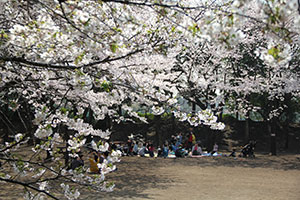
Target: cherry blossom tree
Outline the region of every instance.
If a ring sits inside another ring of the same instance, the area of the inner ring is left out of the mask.
[[[224,80],[228,68],[224,60],[238,51],[237,46],[242,41],[250,40],[245,30],[248,25],[260,27],[256,32],[266,38],[265,44],[257,48],[256,54],[268,68],[272,69],[275,78],[267,82],[262,78],[259,87],[246,86],[257,93],[264,91],[274,97],[283,90],[278,89],[274,93],[274,84],[269,88],[269,83],[276,83],[280,80],[289,85],[284,90],[290,89],[290,93],[298,95],[298,75],[290,71],[290,75],[276,76],[282,70],[296,65],[289,65],[293,52],[292,43],[298,44],[300,18],[297,12],[297,1],[274,0],[270,1],[213,1],[123,0],[50,1],[26,0],[17,1],[1,0],[0,9],[0,68],[1,72],[0,87],[0,101],[2,110],[14,112],[25,131],[15,130],[13,121],[1,110],[1,119],[14,137],[12,142],[8,142],[0,148],[1,159],[13,172],[3,171],[0,180],[21,185],[26,189],[26,199],[38,199],[47,196],[58,199],[52,192],[54,180],[63,180],[59,190],[68,199],[77,199],[81,192],[71,189],[74,184],[89,186],[97,190],[111,191],[114,185],[105,182],[105,174],[114,170],[116,166],[109,164],[106,159],[103,164],[98,166],[102,170],[98,177],[87,176],[82,170],[69,171],[62,165],[59,146],[66,143],[65,154],[75,158],[79,149],[86,145],[87,137],[96,137],[101,138],[99,142],[92,142],[93,149],[106,152],[109,148],[107,141],[111,133],[110,126],[103,130],[86,120],[87,112],[96,120],[103,120],[107,118],[115,122],[127,120],[139,120],[147,123],[146,119],[138,115],[132,107],[133,104],[150,107],[154,115],[161,115],[168,107],[179,120],[187,120],[194,126],[205,124],[214,129],[224,129],[224,124],[218,122],[212,111],[205,106],[225,101],[228,91],[246,94],[241,83],[234,88]],[[195,101],[198,92],[210,95],[206,99],[206,103],[198,113],[188,114],[183,111],[177,101],[180,95]],[[25,157],[19,152],[25,141],[34,137],[38,139],[31,155]],[[181,65],[179,70],[174,70],[180,54],[193,55],[192,65]],[[46,151],[52,156],[50,164],[40,161],[39,157]],[[119,162],[120,152],[113,150],[111,163]],[[189,93],[186,87],[193,87],[197,92]],[[198,51],[188,52],[191,48]],[[124,117],[119,110],[125,111]],[[232,81],[238,82],[235,76]]]
[[[217,42],[208,35],[209,40],[198,43],[187,43],[180,53],[177,56],[177,61],[172,70],[176,75],[172,81],[178,83],[177,87],[182,96],[202,108],[210,107],[216,112],[222,112],[225,106],[226,112],[238,113],[246,118],[246,126],[251,114],[258,113],[269,126],[274,126],[274,121],[290,118],[291,117],[284,117],[293,114],[290,107],[294,105],[293,101],[297,103],[299,96],[299,78],[297,57],[299,50],[299,43],[297,31],[298,15],[296,9],[292,10],[298,6],[296,1],[287,3],[282,2],[287,13],[280,11],[274,12],[272,6],[279,6],[278,2],[259,2],[241,5],[241,2],[234,4],[239,8],[243,8],[243,14],[239,15],[245,17],[238,31],[234,31],[233,38],[240,38],[236,41],[228,41],[232,38],[222,38],[226,32],[220,24],[214,25],[222,31],[218,34],[216,34],[223,43]],[[201,26],[196,25],[194,31],[201,31]],[[246,127],[246,141],[250,132]],[[217,20],[217,16],[210,21],[209,24]],[[236,16],[231,16],[232,24]],[[269,16],[272,12],[275,16]],[[274,46],[274,42],[279,44]],[[220,13],[224,13],[223,9]]]

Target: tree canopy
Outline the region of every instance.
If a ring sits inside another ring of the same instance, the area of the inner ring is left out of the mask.
[[[250,110],[263,110],[264,119],[269,120],[279,115],[292,104],[286,102],[299,98],[299,60],[300,6],[297,0],[272,0],[268,1],[256,0],[249,1],[241,0],[218,1],[214,0],[102,0],[0,0],[0,119],[14,137],[13,141],[0,147],[1,160],[8,162],[14,167],[15,171],[8,175],[0,174],[0,180],[22,185],[28,189],[26,195],[28,199],[42,198],[43,194],[57,199],[47,184],[56,178],[63,177],[70,182],[91,186],[95,189],[111,190],[114,185],[104,182],[104,175],[115,168],[104,161],[100,176],[93,178],[84,175],[80,172],[67,172],[56,155],[59,151],[56,147],[64,141],[67,143],[67,153],[76,158],[79,148],[87,144],[87,138],[92,136],[101,138],[98,143],[93,143],[92,147],[96,150],[107,151],[109,147],[107,142],[111,133],[111,127],[98,127],[88,118],[92,117],[96,121],[108,119],[116,122],[137,120],[147,123],[146,119],[137,113],[133,105],[145,106],[152,109],[153,114],[159,115],[168,110],[181,120],[187,120],[193,126],[204,124],[214,129],[223,129],[225,125],[217,120],[216,109],[226,107],[245,114]],[[39,139],[30,158],[23,159],[16,156],[19,145],[33,138]],[[180,96],[200,106],[201,110],[196,113],[186,113],[177,101]],[[36,161],[37,156],[44,151],[50,152],[55,168]],[[69,185],[63,184],[60,191],[69,199],[77,199],[80,193],[76,190],[71,190]],[[33,182],[23,182],[19,175],[28,176],[33,172],[38,173]],[[115,151],[112,155],[114,163],[118,161],[119,152]],[[23,132],[16,128],[13,121],[20,121]],[[47,179],[43,178],[43,173],[52,172],[53,176]],[[266,102],[274,102],[267,107]],[[32,195],[33,191],[39,196]]]

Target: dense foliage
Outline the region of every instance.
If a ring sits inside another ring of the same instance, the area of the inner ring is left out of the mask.
[[[266,121],[278,116],[299,98],[299,41],[300,23],[299,6],[296,0],[245,1],[241,0],[213,1],[181,0],[46,0],[0,0],[0,110],[0,118],[13,140],[0,147],[1,159],[15,170],[0,174],[0,180],[23,185],[26,189],[26,199],[38,199],[46,195],[55,198],[52,181],[59,178],[71,184],[90,186],[94,189],[110,191],[114,185],[106,183],[104,175],[115,169],[115,165],[110,165],[105,161],[101,166],[101,175],[92,177],[85,175],[83,171],[69,171],[62,165],[59,146],[66,144],[67,156],[76,157],[79,149],[87,144],[92,137],[102,138],[96,142],[92,140],[91,145],[95,150],[106,151],[110,148],[107,142],[111,133],[111,122],[99,127],[96,122],[105,120],[114,122],[138,120],[147,123],[146,118],[138,114],[136,107],[151,108],[153,115],[161,115],[166,111],[171,112],[180,120],[187,121],[193,126],[204,124],[214,129],[223,129],[225,124],[219,123],[215,115],[226,106],[228,110],[246,115],[251,110],[260,110]],[[19,155],[18,147],[29,139],[35,139],[36,145],[28,159]],[[180,96],[200,106],[201,110],[195,113],[186,113],[177,101]],[[59,191],[69,199],[77,199],[81,193],[67,184],[62,184]],[[51,164],[39,161],[37,157],[47,150],[51,157]],[[111,153],[113,163],[118,161],[119,152],[115,151]],[[29,182],[23,177],[34,175]]]

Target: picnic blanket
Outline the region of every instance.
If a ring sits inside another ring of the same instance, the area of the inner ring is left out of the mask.
[[[200,155],[192,155],[190,152],[189,156],[192,157],[197,157],[195,158],[199,157],[203,157],[214,156],[212,157],[222,156],[222,154],[220,153],[216,153],[218,152],[214,153],[212,156],[211,153],[204,153]]]

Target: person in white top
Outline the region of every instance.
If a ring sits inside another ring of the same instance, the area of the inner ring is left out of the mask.
[[[214,143],[213,149],[211,153],[212,156],[213,154],[218,152],[218,147],[217,143]]]
[[[196,143],[192,148],[192,155],[201,155],[202,154],[202,150],[201,146],[200,146]]]

